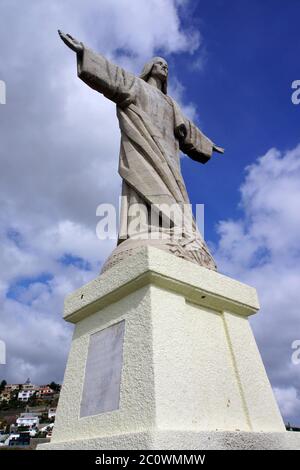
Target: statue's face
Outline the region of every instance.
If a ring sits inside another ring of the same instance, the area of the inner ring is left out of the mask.
[[[163,81],[164,81],[167,79],[168,73],[168,65],[166,61],[164,59],[160,58],[154,63],[154,64],[151,71],[151,76],[156,77]]]

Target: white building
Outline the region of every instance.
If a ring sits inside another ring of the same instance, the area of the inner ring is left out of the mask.
[[[20,385],[18,384],[9,384],[5,385],[4,391],[10,393],[18,389],[19,389]]]
[[[40,432],[49,432],[53,430],[54,424],[55,423],[51,423],[49,424],[48,424],[45,426],[39,429]]]
[[[32,391],[36,391],[40,388],[37,386],[32,384],[30,378],[28,378],[24,384],[22,386],[22,390],[26,391],[30,390]]]
[[[21,390],[18,394],[18,400],[23,401],[28,401],[28,400],[35,392],[35,390]]]
[[[50,385],[41,385],[36,388],[37,393],[37,397],[49,397],[53,396],[55,392],[48,386]]]
[[[48,413],[48,418],[50,419],[55,418],[56,414],[56,408],[49,408]]]
[[[28,426],[31,428],[36,426],[37,428],[39,424],[39,418],[37,414],[31,413],[22,413],[18,419],[17,417],[16,423],[17,427],[24,426]]]
[[[20,436],[20,434],[17,434],[13,433],[11,434],[7,437],[7,438],[4,443],[5,446],[9,446],[9,444],[10,440],[14,439],[18,439]]]

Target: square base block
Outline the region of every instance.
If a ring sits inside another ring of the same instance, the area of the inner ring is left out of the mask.
[[[270,433],[217,431],[213,432],[166,431],[147,431],[149,432],[131,433],[120,435],[109,436],[101,438],[87,439],[80,441],[70,441],[40,445],[38,450],[137,450],[300,450],[300,433],[292,432],[280,432]]]
[[[255,289],[225,276],[151,247],[145,248],[76,291],[66,299],[64,318],[76,324],[61,393],[51,443],[38,447],[42,449],[172,449],[293,448],[298,446],[299,436],[286,431],[248,321],[248,316],[257,312],[259,305]]]

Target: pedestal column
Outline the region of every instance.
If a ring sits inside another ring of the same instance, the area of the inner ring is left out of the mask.
[[[300,443],[300,438],[286,431],[248,321],[249,315],[255,314],[259,307],[255,289],[225,276],[151,247],[145,247],[122,263],[106,272],[68,297],[65,302],[64,320],[76,324],[63,384],[51,443],[38,446],[42,449],[173,449],[296,448]]]

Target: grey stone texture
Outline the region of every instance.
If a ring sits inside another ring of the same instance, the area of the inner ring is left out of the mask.
[[[108,60],[100,54],[94,52],[72,37],[59,31],[61,39],[73,50],[77,53],[77,68],[79,78],[92,88],[116,103],[121,135],[119,163],[119,173],[123,180],[122,199],[118,245],[104,266],[103,271],[109,269],[143,245],[151,245],[198,264],[216,270],[216,265],[196,225],[192,212],[187,192],[180,169],[179,150],[197,162],[206,163],[211,157],[213,151],[223,153],[223,149],[217,146],[197,128],[193,122],[185,117],[177,103],[167,93],[168,65],[164,58],[156,57],[147,62],[139,78]],[[132,222],[138,206],[141,212],[139,228],[137,233],[136,224]],[[149,219],[152,210],[159,215],[153,223],[153,218]],[[148,237],[150,231],[154,236]]]

